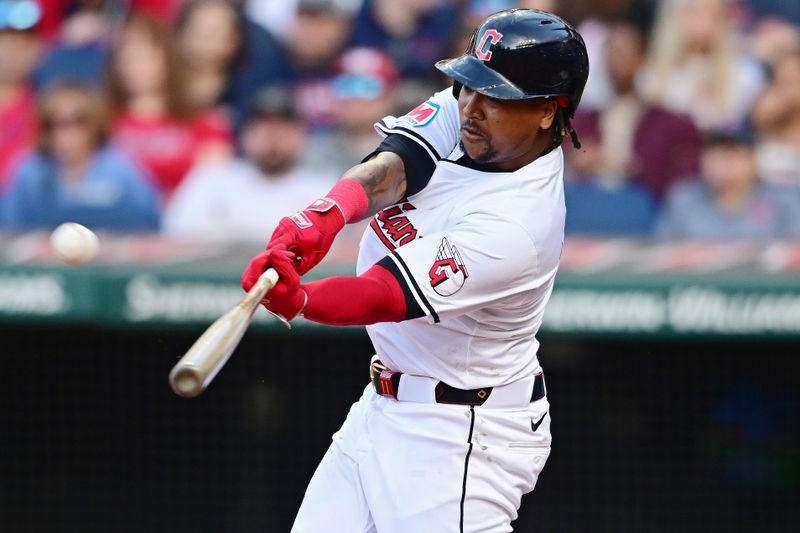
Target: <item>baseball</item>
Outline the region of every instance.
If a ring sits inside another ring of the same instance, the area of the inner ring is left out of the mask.
[[[53,232],[50,237],[51,244],[56,254],[60,260],[69,265],[79,265],[90,261],[97,255],[99,248],[99,240],[95,233],[86,227],[77,223],[69,222],[60,225]]]

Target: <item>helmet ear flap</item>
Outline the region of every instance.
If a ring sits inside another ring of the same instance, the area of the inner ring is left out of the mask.
[[[452,92],[455,99],[458,100],[463,84],[460,82],[454,80]]]

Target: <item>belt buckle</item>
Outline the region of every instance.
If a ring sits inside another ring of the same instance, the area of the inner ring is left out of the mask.
[[[379,361],[380,360],[376,360],[371,363],[369,368],[370,372],[370,380],[374,383],[376,377],[376,373],[379,374],[388,368]]]

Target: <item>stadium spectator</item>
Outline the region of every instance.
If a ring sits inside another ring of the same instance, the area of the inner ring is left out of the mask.
[[[98,90],[80,82],[60,81],[45,89],[39,99],[38,109],[39,137],[37,150],[22,161],[15,174],[9,197],[9,219],[12,227],[18,229],[52,228],[66,221],[78,222],[95,229],[126,231],[154,231],[158,224],[158,199],[149,179],[131,160],[108,144],[109,120],[107,103]]]
[[[185,66],[179,59],[170,29],[153,19],[135,15],[126,22],[112,55],[109,71],[109,83],[113,105],[116,114],[113,129],[113,139],[116,144],[129,153],[152,174],[161,193],[168,197],[190,170],[198,165],[229,156],[231,152],[231,133],[229,120],[221,110],[198,108],[192,105],[186,85]]]
[[[286,210],[301,210],[313,198],[331,186],[340,176],[307,167],[302,158],[306,154],[307,128],[299,116],[289,90],[281,86],[271,86],[260,90],[242,132],[243,157],[195,169],[176,192],[164,213],[163,230],[167,234],[199,240],[261,242],[268,237]]]
[[[800,198],[796,190],[783,188],[762,182],[758,179],[753,141],[750,135],[742,132],[733,134],[714,132],[706,139],[701,162],[701,180],[676,185],[670,193],[663,213],[656,227],[656,236],[668,239],[775,239],[779,238],[792,239],[800,238]]]
[[[584,177],[589,177],[604,184],[616,186],[632,181],[639,185],[655,199],[660,200],[670,185],[678,179],[696,175],[699,169],[700,136],[690,119],[645,101],[637,91],[636,80],[646,59],[646,37],[639,27],[631,21],[620,20],[609,25],[605,55],[613,96],[601,110],[579,110],[572,124],[580,134],[583,147],[579,150],[566,147],[572,173]]]
[[[203,108],[208,108],[220,103],[229,86],[233,72],[238,66],[244,47],[244,19],[231,3],[225,0],[194,0],[187,5],[178,22],[177,31],[183,59],[186,63],[188,97],[192,106]]]
[[[258,89],[268,83],[288,82],[289,71],[285,56],[278,41],[265,30],[247,18],[238,2],[234,0],[192,0],[181,15],[177,26],[180,44],[186,61],[190,96],[195,106],[205,108],[220,105],[225,107],[236,125],[242,124],[248,106]]]
[[[118,0],[81,0],[75,2],[74,10],[63,20],[48,51],[45,55],[35,74],[36,87],[43,87],[56,80],[65,78],[78,79],[99,83],[103,80],[105,67],[110,50],[112,33],[119,25],[127,7]]]
[[[772,69],[770,82],[753,109],[752,119],[760,134],[760,139],[757,148],[757,157],[759,173],[764,180],[775,184],[792,186],[800,188],[800,50],[785,55],[776,61]]]
[[[437,73],[432,65],[438,60],[445,56],[452,38],[459,25],[455,22],[460,18],[454,3],[435,0],[366,0],[364,6],[356,20],[350,45],[378,48],[386,51],[396,64],[403,77],[437,78]]]
[[[37,34],[37,29],[40,13],[35,3],[30,1],[13,1],[7,3],[0,11],[0,198],[7,189],[13,169],[20,156],[33,145],[35,134],[35,98],[30,78],[40,56],[41,42]]]
[[[757,21],[748,33],[748,51],[765,66],[769,68],[779,59],[789,53],[800,51],[800,28],[785,20],[774,17],[766,17]]]
[[[613,235],[644,236],[651,232],[656,213],[656,200],[675,179],[697,173],[699,135],[690,121],[645,101],[636,91],[635,82],[646,55],[645,35],[633,21],[620,20],[607,25],[605,58],[612,96],[603,109],[578,110],[573,124],[581,137],[582,149],[564,148],[568,161],[568,179],[565,185],[565,200],[567,208],[565,231],[572,235]]]
[[[337,62],[333,82],[333,88],[337,103],[336,110],[335,126],[332,130],[318,133],[315,137],[309,152],[315,160],[338,174],[343,173],[357,163],[367,154],[373,151],[379,142],[379,137],[375,134],[374,123],[395,111],[395,101],[396,89],[399,79],[397,71],[391,59],[384,53],[376,49],[359,47],[347,50]],[[404,115],[410,108],[401,111]],[[429,92],[422,100],[428,98]]]
[[[648,65],[643,81],[646,95],[665,107],[674,111],[688,114],[702,131],[737,128],[741,127],[764,82],[763,72],[756,61],[744,53],[741,39],[733,19],[733,3],[726,0],[671,0],[660,3]]]
[[[602,109],[613,96],[614,91],[608,71],[607,60],[608,34],[611,26],[616,20],[625,19],[634,22],[648,38],[654,15],[652,0],[592,0],[588,6],[584,6],[585,13],[577,28],[585,41],[591,67],[588,80],[581,99],[582,110]],[[564,6],[573,15],[582,10],[573,2],[566,2]]]
[[[285,40],[299,112],[313,128],[330,126],[335,118],[336,99],[331,86],[334,63],[346,45],[352,30],[352,20],[360,5],[360,0],[299,0],[298,7],[291,31],[286,33]]]

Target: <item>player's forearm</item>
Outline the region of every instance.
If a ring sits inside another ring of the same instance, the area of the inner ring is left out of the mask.
[[[314,201],[305,209],[281,220],[271,236],[267,249],[292,250],[299,259],[295,264],[295,270],[302,276],[320,262],[327,253],[338,232],[348,223],[352,223],[373,215],[378,211],[401,200],[407,189],[403,163],[398,155],[390,152],[380,152],[370,160],[352,168],[332,188],[325,197]],[[268,265],[262,259],[250,264],[243,274],[243,286],[247,291]]]
[[[339,326],[350,325],[366,325],[382,322],[397,322],[405,319],[406,305],[402,290],[396,280],[386,270],[379,266],[375,266],[362,276],[357,277],[347,276],[333,277],[301,285],[308,297],[306,304],[302,311],[305,318],[320,323]]]
[[[343,179],[352,179],[361,184],[368,198],[368,206],[363,218],[370,217],[382,209],[396,203],[402,199],[406,191],[406,179],[403,161],[397,154],[390,152],[380,152],[370,160],[353,167],[343,175]]]

